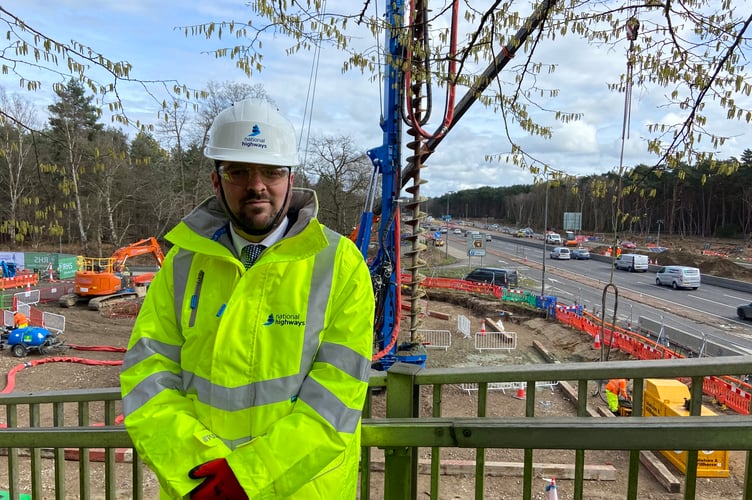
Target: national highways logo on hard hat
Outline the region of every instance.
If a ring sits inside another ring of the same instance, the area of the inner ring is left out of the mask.
[[[259,137],[262,133],[262,132],[258,124],[254,124],[251,131],[242,141],[241,145],[245,147],[259,149],[266,149],[268,146],[265,138]]]

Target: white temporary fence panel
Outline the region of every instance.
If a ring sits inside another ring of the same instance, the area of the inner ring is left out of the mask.
[[[517,336],[516,332],[475,332],[475,348],[478,350],[512,350],[517,348]]]
[[[500,390],[504,393],[508,390],[517,392],[520,389],[526,389],[527,385],[526,382],[502,382],[498,383],[488,383],[488,391],[496,390]],[[540,388],[548,388],[553,392],[554,388],[558,385],[558,381],[536,381],[535,384],[536,390]],[[476,392],[478,391],[478,384],[472,383],[468,383],[464,384],[459,384],[459,388],[467,393]]]
[[[497,383],[488,383],[488,391],[502,391],[504,394],[506,390],[515,390],[522,386],[523,388],[525,383],[513,382],[501,382]],[[459,384],[459,388],[469,394],[469,393],[478,391],[478,384],[472,383],[462,383],[464,384]]]
[[[17,311],[22,313],[23,314],[27,317],[27,319],[31,320],[31,306],[27,304],[19,302],[17,304]]]
[[[65,331],[65,316],[56,313],[44,312],[42,322],[43,320],[43,327],[53,332],[60,334]]]
[[[470,338],[471,334],[470,325],[470,319],[463,315],[458,315],[457,324],[457,329],[458,333],[462,333],[464,338]]]
[[[39,303],[41,294],[40,290],[30,290],[26,291],[20,292],[14,294],[14,297],[18,305],[23,304],[33,305]]]
[[[417,334],[423,337],[426,348],[435,348],[447,350],[451,345],[451,332],[448,330],[417,330]]]
[[[9,327],[13,327],[14,325],[14,321],[13,317],[14,313],[13,311],[3,310],[3,326]]]

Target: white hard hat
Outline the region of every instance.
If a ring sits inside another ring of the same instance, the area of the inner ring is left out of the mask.
[[[281,114],[272,104],[260,99],[246,99],[235,103],[218,114],[209,130],[209,139],[204,151],[205,157],[216,160],[294,167],[299,165],[294,128],[290,121]]]

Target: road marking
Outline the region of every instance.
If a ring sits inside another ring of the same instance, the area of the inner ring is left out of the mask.
[[[722,295],[725,297],[727,297],[732,299],[737,300],[741,302],[745,302],[749,301],[749,298],[740,298],[732,295],[724,294]]]
[[[689,297],[695,299],[700,300],[714,304],[715,304],[730,308],[735,310],[736,309],[736,305],[733,306],[715,301],[691,294],[687,294]]]

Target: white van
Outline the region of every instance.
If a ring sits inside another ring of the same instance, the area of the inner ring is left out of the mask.
[[[545,234],[545,240],[546,244],[561,245],[562,243],[562,239],[560,234],[550,232]]]
[[[649,267],[649,263],[648,256],[639,254],[623,254],[618,256],[614,264],[616,269],[626,270],[632,272],[646,272]]]
[[[550,259],[567,260],[571,260],[571,253],[569,248],[565,247],[554,247],[550,254]]]
[[[701,279],[701,274],[699,269],[694,267],[672,265],[661,267],[656,274],[656,285],[661,286],[663,285],[670,286],[675,289],[684,288],[690,288],[694,290],[700,287]]]

